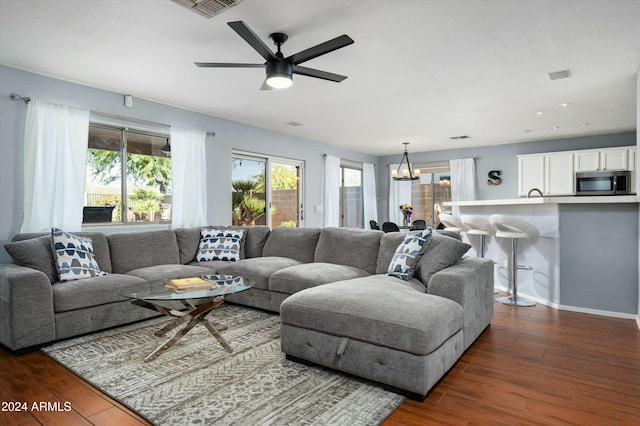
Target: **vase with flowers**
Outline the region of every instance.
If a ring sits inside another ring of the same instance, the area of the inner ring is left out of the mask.
[[[411,216],[413,208],[408,204],[401,204],[399,208],[403,215],[403,226],[408,226],[411,222]]]

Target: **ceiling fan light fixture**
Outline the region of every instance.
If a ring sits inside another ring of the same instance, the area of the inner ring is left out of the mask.
[[[268,62],[266,66],[266,73],[267,75],[266,84],[272,88],[277,89],[282,89],[290,87],[293,83],[292,80],[293,66],[289,63],[279,61],[277,62]]]
[[[283,75],[272,75],[267,78],[266,83],[271,87],[275,89],[282,89],[290,87],[292,85],[292,81],[291,77]]]

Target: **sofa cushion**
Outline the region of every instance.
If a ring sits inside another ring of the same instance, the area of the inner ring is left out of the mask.
[[[263,255],[263,249],[271,231],[269,227],[264,225],[259,225],[257,226],[230,226],[226,229],[244,230],[245,232],[241,246],[241,259],[259,257]]]
[[[119,233],[108,235],[108,239],[111,253],[112,267],[114,273],[125,273],[132,270],[156,265],[171,264],[180,264],[180,258],[176,235],[173,231],[167,230],[160,231],[153,231],[129,233]]]
[[[268,256],[270,257],[260,257],[248,259],[243,259],[237,262],[228,262],[228,265],[220,267],[218,273],[223,274],[242,276],[248,283],[256,288],[266,290],[268,289],[268,282],[271,275],[278,270],[303,263],[298,260],[285,257]]]
[[[295,259],[301,262],[309,263],[314,261],[314,256],[321,230],[320,228],[275,228],[270,233],[264,246],[263,252],[263,256],[268,257],[274,256]]]
[[[354,278],[363,277],[371,274],[361,269],[351,266],[317,262],[297,265],[282,269],[275,272],[270,277],[268,285],[269,290],[288,294],[292,294],[307,288],[323,284]]]
[[[55,312],[63,312],[116,302],[128,300],[118,293],[135,284],[144,284],[146,281],[140,278],[132,276],[116,274],[110,274],[104,276],[88,278],[81,280],[70,281],[63,284],[53,286],[53,302]]]
[[[52,248],[58,273],[58,278],[60,282],[65,282],[87,278],[106,275],[107,273],[101,270],[95,257],[92,240],[89,238],[79,236],[69,233],[55,227],[52,231]]]
[[[214,273],[218,273],[219,269],[224,266],[228,265],[229,263],[228,261],[218,260],[213,260],[215,261],[201,262],[192,262],[188,264],[192,266],[197,266],[204,267],[210,269],[209,274]]]
[[[187,278],[210,274],[214,273],[211,269],[203,266],[186,265],[176,264],[168,264],[166,265],[158,265],[140,268],[127,272],[127,275],[131,275],[150,281],[162,279]]]
[[[16,264],[34,269],[43,272],[48,278],[51,284],[58,281],[58,274],[51,246],[51,235],[44,235],[36,238],[32,238],[8,243],[4,245],[6,251],[12,257]]]
[[[463,308],[457,303],[442,297],[417,292],[404,282],[396,278],[384,275],[372,276],[327,284],[307,289],[291,295],[281,304],[281,323],[366,342],[418,355],[425,355],[434,351],[463,327]]]
[[[315,252],[314,261],[321,262],[352,266],[368,272],[373,275],[376,271],[376,266],[381,236],[385,234],[380,231],[358,229],[329,227],[322,230]]]
[[[51,283],[58,282],[58,274],[52,248],[52,239],[50,231],[49,233],[22,233],[14,236],[11,243],[6,243],[5,248],[9,254],[17,264],[41,271],[48,277]],[[94,254],[101,270],[108,273],[112,273],[111,260],[108,241],[106,235],[98,232],[76,232],[73,234],[83,237],[91,238],[93,244]]]
[[[216,260],[222,260],[234,262],[240,260],[240,248],[244,233],[244,230],[217,229],[212,228],[206,228],[201,230],[201,237],[198,252],[196,256],[196,261],[200,262],[204,262]]]
[[[441,270],[458,263],[462,257],[472,246],[454,238],[442,235],[438,233],[433,233],[427,248],[418,263],[414,274],[420,278],[424,285],[428,287],[428,283],[432,276]]]
[[[181,264],[188,264],[194,261],[198,252],[201,235],[201,228],[180,228],[174,230],[178,246],[180,261]]]
[[[380,243],[376,267],[376,274],[385,274],[398,246],[403,242],[407,234],[399,232],[390,232],[388,233],[384,233],[381,238]]]
[[[428,245],[428,240],[431,236],[431,228],[407,235],[403,241],[397,247],[387,270],[387,274],[398,277],[403,280],[407,281],[413,278],[415,266],[426,249]]]

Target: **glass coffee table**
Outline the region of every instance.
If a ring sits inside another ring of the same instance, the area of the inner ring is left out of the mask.
[[[161,338],[168,332],[185,323],[184,327],[145,358],[145,362],[155,359],[164,351],[172,346],[198,324],[203,324],[225,349],[232,351],[231,347],[220,332],[228,326],[208,321],[206,317],[211,311],[224,303],[224,296],[244,291],[252,287],[242,277],[229,275],[206,275],[199,277],[211,286],[207,288],[172,290],[165,286],[172,281],[166,279],[140,283],[122,290],[119,295],[132,299],[132,304],[156,311],[176,319],[154,333]],[[184,311],[170,308],[163,304],[173,301],[179,301],[188,309]],[[191,301],[197,301],[196,305]]]

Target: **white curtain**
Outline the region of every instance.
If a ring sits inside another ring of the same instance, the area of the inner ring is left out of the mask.
[[[475,162],[473,158],[468,158],[466,159],[460,159],[450,160],[451,190],[451,195],[453,204],[452,211],[453,215],[459,216],[459,207],[454,203],[458,201],[472,201],[476,199],[476,183]]]
[[[172,225],[173,229],[205,226],[207,223],[207,196],[206,185],[207,181],[206,170],[205,144],[206,132],[172,127],[171,133],[172,187]]]
[[[340,188],[341,184],[340,173],[340,169],[341,159],[338,157],[327,155],[325,156],[324,179],[324,227],[336,227],[340,225]]]
[[[399,209],[400,205],[405,204],[411,205],[411,181],[397,181],[392,179],[392,171],[397,170],[399,164],[391,164],[388,171],[389,181],[389,203],[388,207],[389,209],[388,213],[389,221],[393,222],[397,224],[401,224],[403,217]]]
[[[378,221],[376,192],[375,175],[375,169],[373,164],[363,163],[363,192],[364,226],[365,228],[369,228],[369,221],[371,220]]]
[[[24,219],[20,232],[43,232],[55,227],[70,231],[80,231],[82,224],[88,143],[89,111],[72,108],[32,99],[27,108],[24,139],[25,160],[24,165]]]

